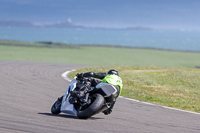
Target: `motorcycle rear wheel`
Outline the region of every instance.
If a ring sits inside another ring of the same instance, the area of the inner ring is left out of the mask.
[[[98,94],[94,94],[93,96],[95,97],[95,100],[91,103],[89,107],[83,110],[78,111],[77,114],[78,118],[82,119],[86,119],[94,115],[98,112],[99,112],[102,107],[104,104],[104,97],[102,95]]]

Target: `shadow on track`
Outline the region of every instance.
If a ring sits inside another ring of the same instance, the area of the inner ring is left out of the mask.
[[[56,115],[51,113],[39,113],[37,114],[50,116],[57,117],[68,118],[73,119],[86,120],[91,120],[104,119],[104,118],[91,117],[87,119],[80,119],[76,116],[64,114],[60,114]]]

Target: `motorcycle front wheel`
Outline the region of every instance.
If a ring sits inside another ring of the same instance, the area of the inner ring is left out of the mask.
[[[78,111],[77,114],[78,118],[82,119],[86,119],[90,117],[100,111],[100,110],[104,104],[104,97],[102,95],[98,94],[94,94],[92,97],[95,99],[91,101],[93,101],[86,109]]]
[[[61,113],[60,109],[61,107],[61,103],[58,99],[53,105],[51,108],[52,115],[53,114],[57,114]]]

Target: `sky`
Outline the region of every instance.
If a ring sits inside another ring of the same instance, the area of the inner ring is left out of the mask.
[[[0,20],[8,20],[27,21],[37,23],[50,23],[70,21],[75,24],[93,27],[124,27],[139,26],[157,28],[167,28],[190,29],[200,29],[200,0],[123,0],[125,1],[119,0],[0,0]]]

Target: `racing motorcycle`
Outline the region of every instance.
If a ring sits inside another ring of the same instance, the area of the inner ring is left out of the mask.
[[[100,83],[95,87],[89,86],[91,87],[86,87],[86,84],[89,78],[83,77],[80,80],[76,75],[72,80],[65,93],[65,94],[56,101],[51,108],[52,115],[53,114],[58,114],[62,112],[67,114],[74,115],[81,119],[86,119],[94,115],[104,111],[109,108],[111,103],[109,102],[108,97],[112,95],[114,93],[116,93],[117,89],[113,85],[106,83]]]

